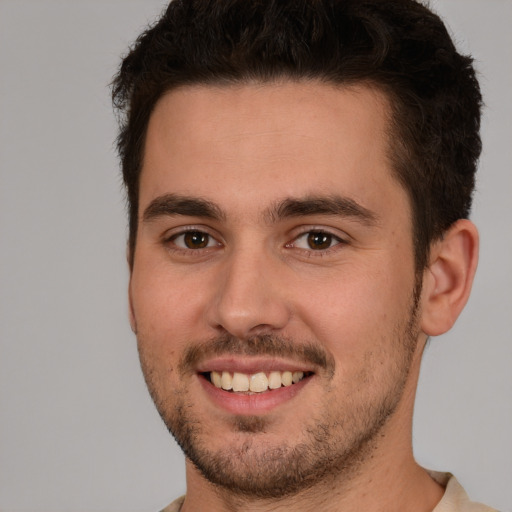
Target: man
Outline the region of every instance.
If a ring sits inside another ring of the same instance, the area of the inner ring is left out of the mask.
[[[458,55],[439,17],[412,0],[232,0],[175,0],[154,26],[145,32],[125,58],[114,83],[113,98],[122,115],[119,147],[130,208],[130,314],[145,378],[160,415],[186,454],[187,495],[164,509],[168,511],[286,510],[365,511],[485,511],[493,509],[470,502],[453,476],[426,472],[413,459],[411,435],[414,399],[422,354],[428,337],[449,331],[467,301],[477,263],[478,233],[468,218],[480,145],[479,130],[481,97],[470,58]]]

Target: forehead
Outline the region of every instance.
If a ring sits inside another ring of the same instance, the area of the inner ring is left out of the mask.
[[[386,96],[376,89],[366,86],[338,87],[316,82],[283,82],[270,84],[259,83],[227,86],[192,86],[179,88],[164,95],[157,104],[149,121],[141,180],[140,201],[141,209],[159,194],[172,193],[201,196],[235,206],[235,198],[244,197],[237,207],[247,209],[252,200],[277,200],[287,197],[338,193],[349,196],[362,204],[394,200],[384,194],[389,187],[401,188],[392,177],[389,155],[388,123],[390,110]]]

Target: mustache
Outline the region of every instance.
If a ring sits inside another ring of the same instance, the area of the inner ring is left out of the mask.
[[[300,343],[289,338],[270,334],[259,335],[243,339],[227,334],[189,345],[185,351],[178,367],[182,374],[193,370],[202,360],[213,357],[225,355],[256,356],[264,356],[290,358],[313,365],[327,371],[330,375],[334,374],[335,362],[333,356],[322,347],[317,344],[309,343]]]

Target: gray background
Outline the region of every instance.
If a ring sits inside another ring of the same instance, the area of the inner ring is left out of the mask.
[[[155,511],[184,491],[183,458],[150,403],[138,365],[135,342],[127,322],[124,203],[113,142],[116,127],[111,110],[107,85],[128,43],[159,13],[164,2],[155,0],[32,0],[0,0],[0,511]],[[475,54],[487,105],[483,125],[484,148],[473,217],[481,229],[482,245],[480,269],[469,305],[451,334],[432,340],[424,360],[417,405],[414,434],[416,457],[427,467],[455,472],[472,497],[508,511],[512,508],[512,269],[512,177],[512,92],[512,0],[439,0],[433,4],[445,16],[460,48]]]

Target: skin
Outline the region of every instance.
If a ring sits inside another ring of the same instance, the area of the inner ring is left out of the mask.
[[[158,101],[148,128],[140,190],[138,234],[130,283],[131,324],[137,336],[143,372],[158,410],[187,453],[187,497],[182,511],[201,510],[206,502],[210,511],[237,510],[400,510],[431,511],[444,492],[414,461],[411,444],[412,414],[422,352],[428,335],[439,334],[450,328],[467,299],[477,260],[477,233],[470,221],[459,221],[442,240],[432,246],[430,265],[420,276],[420,295],[413,255],[411,210],[406,192],[393,177],[389,163],[388,108],[386,97],[370,87],[337,88],[314,82],[222,86],[193,86],[172,91]],[[310,376],[274,403],[258,395],[251,401],[234,402],[231,393],[214,391],[201,373],[224,367],[230,370],[302,369]],[[296,462],[292,450],[309,445],[310,450],[302,453],[296,473],[305,468],[304,483],[285,483],[280,492],[263,492]],[[317,201],[308,212],[283,208],[311,198],[336,201],[344,207],[335,211],[320,211]],[[307,241],[310,233],[327,237],[321,248]],[[187,229],[201,234],[204,247],[185,235]],[[218,467],[213,476],[197,463]],[[248,482],[259,483],[260,492],[249,492]]]

